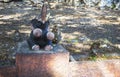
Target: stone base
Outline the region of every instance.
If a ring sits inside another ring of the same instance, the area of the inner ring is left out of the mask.
[[[0,67],[0,77],[16,77],[17,75],[16,71],[16,67],[14,66],[2,66],[4,67]]]
[[[62,53],[58,52],[56,53],[54,52],[44,52],[40,53],[20,53],[16,55],[16,63],[17,67],[18,77],[68,77],[68,75],[69,69],[68,71],[69,65],[69,53],[67,52],[60,52]]]

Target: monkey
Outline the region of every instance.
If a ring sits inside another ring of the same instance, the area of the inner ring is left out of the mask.
[[[49,20],[46,20],[47,9],[46,0],[43,2],[42,10],[40,15],[38,17],[31,20],[31,26],[32,32],[31,30],[30,37],[28,39],[28,43],[31,49],[35,50],[39,50],[40,48],[44,48],[46,50],[51,50],[53,48],[52,45],[52,41],[54,38],[54,34],[53,33],[49,31],[49,24],[50,26]],[[41,19],[40,21],[40,16],[41,15]]]
[[[49,21],[47,21],[43,23],[42,21],[38,21],[37,19],[33,19],[32,21],[31,19],[32,28],[32,32],[31,30],[30,36],[28,40],[28,43],[31,49],[35,50],[39,50],[40,48],[44,48],[46,50],[51,50],[53,48],[52,45],[52,41],[54,38],[54,34],[48,30]]]

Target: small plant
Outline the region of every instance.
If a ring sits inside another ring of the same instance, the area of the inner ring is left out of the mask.
[[[97,59],[97,57],[96,56],[92,56],[88,58],[90,59],[88,60],[96,61]]]
[[[111,7],[111,9],[113,9],[117,6],[113,3]]]
[[[54,43],[52,44],[56,44],[60,42],[61,38],[61,33],[58,27],[56,26],[55,25],[52,29],[52,31],[55,35],[55,37],[52,42]]]

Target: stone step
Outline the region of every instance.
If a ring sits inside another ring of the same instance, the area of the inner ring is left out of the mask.
[[[16,77],[17,76],[16,67],[14,66],[2,66],[4,67],[0,67],[0,77]]]
[[[30,55],[32,54],[25,55],[24,53],[23,55],[19,54],[19,56],[17,58],[18,62],[16,63],[17,67],[15,66],[8,66],[0,67],[0,77],[31,77],[35,76],[36,77],[40,77],[42,74],[42,77],[50,77],[48,76],[55,77],[120,77],[120,60],[115,60],[117,59],[111,60],[94,61],[79,61],[69,62],[68,55],[67,57],[66,55],[67,59],[64,59],[65,57],[66,56],[59,53],[59,55],[53,54],[52,55],[48,54],[40,56],[37,56],[41,54],[33,54],[32,58]],[[69,69],[66,69],[67,68]]]
[[[120,77],[120,72],[119,74],[120,70],[120,60],[104,60],[102,61],[86,61],[74,62],[70,62],[71,73],[72,77]]]

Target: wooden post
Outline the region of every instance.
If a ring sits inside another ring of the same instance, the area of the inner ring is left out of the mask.
[[[68,75],[69,69],[68,71],[69,65],[69,53],[67,52],[56,52],[58,53],[52,52],[44,52],[40,53],[18,53],[16,56],[16,66],[18,74],[18,77],[68,77]]]

